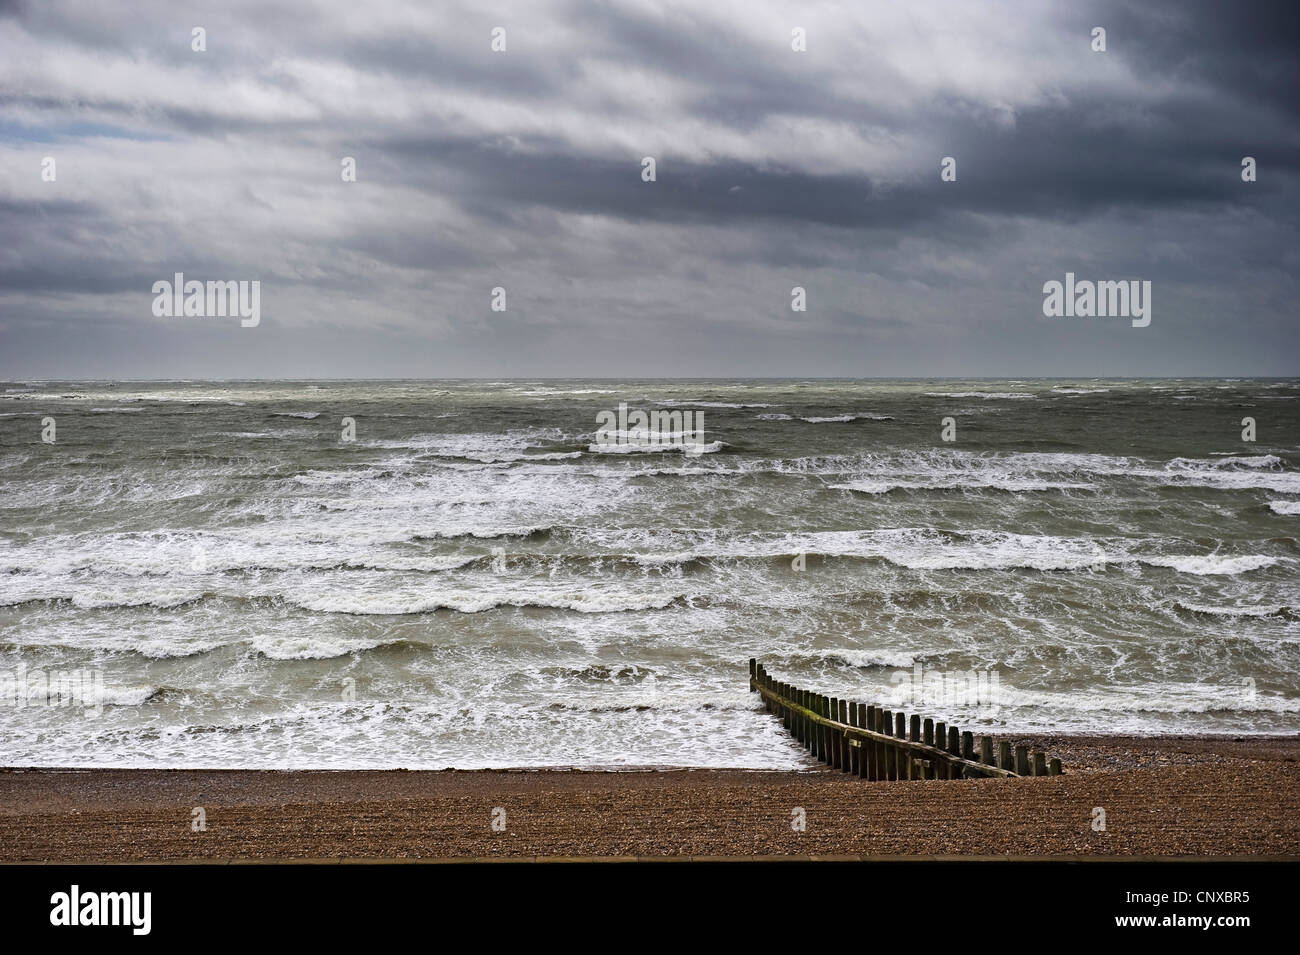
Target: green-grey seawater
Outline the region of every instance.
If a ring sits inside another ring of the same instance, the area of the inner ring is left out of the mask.
[[[757,656],[780,677],[836,695],[890,703],[975,729],[1086,732],[1300,732],[1300,381],[1231,380],[783,381],[6,382],[0,400],[0,763],[10,765],[445,767],[581,765],[803,766],[805,756],[746,692],[746,659]],[[627,407],[702,412],[707,454],[633,450],[596,444],[597,414]],[[32,691],[32,673],[94,671],[103,681],[97,707],[51,706]],[[995,699],[911,691],[972,672],[994,676]],[[1257,441],[1242,441],[1243,418],[1254,418]],[[956,440],[942,441],[943,419],[951,417]]]

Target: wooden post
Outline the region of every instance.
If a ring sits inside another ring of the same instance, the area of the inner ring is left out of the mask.
[[[878,779],[886,781],[891,778],[892,755],[891,748],[887,742],[881,740],[878,744]],[[876,724],[875,731],[883,736],[886,732],[886,726],[892,725],[892,714],[882,708],[876,708]]]
[[[832,766],[833,752],[833,734],[830,728],[823,724],[823,762]],[[831,698],[827,696],[821,696],[821,716],[829,718],[831,715]]]
[[[749,658],[749,669],[751,681],[755,681],[758,675],[757,662],[756,658]],[[751,686],[751,691],[753,691],[755,687]]]
[[[868,773],[866,778],[870,781],[877,781],[880,777],[880,761],[878,744],[874,740],[868,742],[867,747]],[[873,732],[877,730],[878,714],[877,706],[867,705],[867,713],[866,728]]]
[[[792,685],[788,685],[786,695],[790,699],[792,707],[790,716],[792,731],[796,739],[801,745],[803,740],[802,723],[802,716],[793,708],[799,704],[799,694],[797,688]]]
[[[804,744],[806,748],[811,755],[815,756],[815,739],[813,733],[814,725],[808,715],[805,714],[803,718],[804,726]],[[801,705],[805,710],[810,711],[813,703],[811,691],[806,690],[800,690]]]
[[[836,733],[839,756],[839,767],[842,772],[847,772],[850,759],[849,753],[848,738],[843,731],[837,731]],[[847,701],[841,698],[836,698],[836,707],[832,717],[842,724],[847,723]]]
[[[815,755],[815,741],[813,733],[814,725],[809,717],[805,714],[804,719],[804,724],[805,744],[810,754]],[[805,690],[801,691],[803,698],[803,705],[806,710],[811,710],[812,704],[812,695],[810,691]]]
[[[893,780],[897,778],[895,774],[896,763],[894,749],[890,743],[881,743],[884,750],[883,756],[884,770],[882,778],[886,780]],[[888,735],[892,735],[893,717],[892,711],[882,710],[880,714],[880,733]]]
[[[857,762],[858,750],[850,744],[850,736],[845,736],[844,743],[845,760],[842,770],[851,775],[857,775]],[[842,717],[841,721],[850,726],[856,726],[856,702],[850,701],[842,701]]]
[[[898,746],[896,750],[898,755],[898,779],[909,779],[911,774],[911,767],[910,754],[906,747]],[[899,739],[906,739],[906,715],[900,712],[895,715],[894,736]]]
[[[981,762],[987,765],[994,765],[995,759],[993,741],[992,737],[986,735],[981,737]]]
[[[820,721],[817,725],[818,735],[818,757],[822,763],[829,763],[828,730]],[[815,711],[818,716],[826,716],[828,705],[828,698],[818,693],[815,698]]]
[[[1024,776],[1028,775],[1029,769],[1028,747],[1024,745],[1017,745],[1015,748],[1015,771],[1017,775]]]
[[[828,747],[827,762],[833,768],[839,768],[840,760],[838,749],[837,734],[828,728]],[[834,697],[828,697],[828,713],[833,720],[838,713],[838,699]]]
[[[1049,761],[1049,765],[1048,769],[1049,775],[1061,775],[1063,771],[1062,763],[1059,758],[1053,758]]]
[[[961,756],[965,759],[974,761],[974,755],[973,734],[968,731],[961,734]]]
[[[863,740],[859,749],[857,769],[859,778],[864,779],[869,779],[870,742]],[[857,727],[869,730],[868,713],[867,704],[857,703]]]
[[[890,768],[892,764],[889,744],[882,740],[877,745],[878,767],[878,779],[883,781],[890,780]],[[879,706],[876,711],[876,723],[875,732],[884,735],[886,725],[892,725],[892,715]]]
[[[892,780],[900,780],[904,778],[904,754],[897,745],[891,742],[889,746],[892,762]],[[890,711],[885,727],[885,733],[892,738],[896,738],[897,714]]]
[[[863,778],[869,781],[875,779],[875,758],[874,743],[869,739],[863,741],[862,762]],[[861,724],[864,729],[874,730],[874,706],[867,704],[861,704]]]
[[[941,750],[945,748],[946,742],[946,723],[942,721],[938,721],[935,725],[935,746]],[[939,758],[936,761],[936,778],[942,779],[946,779],[950,778],[949,768],[947,760]]]
[[[860,777],[861,758],[862,750],[858,747],[850,746],[848,750],[849,754],[848,772],[855,777]],[[859,719],[859,704],[855,701],[848,701],[848,724],[855,727],[860,726]]]
[[[870,743],[866,740],[862,740],[860,749],[858,753],[857,771],[859,778],[869,779],[870,751]],[[857,703],[857,721],[855,725],[863,729],[870,729],[869,720],[869,709],[866,704]]]
[[[809,732],[812,738],[810,742],[813,747],[810,751],[815,759],[822,760],[822,724],[815,720],[809,720]],[[815,716],[822,716],[822,696],[814,693],[809,693],[809,707]]]
[[[999,741],[998,746],[998,766],[1002,769],[1014,772],[1011,746],[1008,741]]]
[[[841,761],[840,765],[841,771],[846,773],[851,772],[854,755],[857,751],[849,746],[849,738],[841,733],[840,740]],[[839,703],[839,722],[850,726],[849,707],[849,701],[841,699]]]
[[[951,725],[948,729],[948,735],[947,752],[954,756],[960,756],[960,731],[958,727]],[[964,768],[956,764],[951,764],[952,768],[951,776],[955,779],[960,779],[964,778]]]
[[[850,759],[848,741],[848,736],[842,731],[837,731],[837,745],[839,753],[839,767],[842,772],[847,772]],[[836,707],[832,715],[835,720],[842,724],[847,723],[847,701],[841,698],[836,698]]]
[[[1047,775],[1047,766],[1045,753],[1040,752],[1034,752],[1032,760],[1032,774],[1035,776],[1043,776]]]
[[[822,726],[823,733],[826,734],[826,764],[830,767],[835,767],[835,735],[828,726]],[[829,696],[823,696],[822,701],[822,716],[827,716],[831,715],[831,704],[836,701]]]
[[[921,717],[918,715],[911,715],[909,723],[909,737],[912,742],[921,742]],[[912,774],[912,778],[924,779],[925,775],[924,769],[918,765]],[[909,766],[914,758],[920,759],[911,751],[909,751]]]
[[[822,726],[815,720],[811,720],[810,725],[812,734],[813,754],[820,760],[823,754]],[[810,693],[810,709],[814,715],[821,715],[821,698],[819,694]]]

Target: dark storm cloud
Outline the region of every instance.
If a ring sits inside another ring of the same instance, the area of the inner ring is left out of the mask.
[[[631,220],[727,221],[758,217],[871,229],[900,229],[971,211],[995,214],[1077,218],[1118,206],[1132,209],[1225,203],[1263,208],[1275,200],[1281,188],[1276,179],[1243,196],[1236,171],[1241,157],[1220,145],[1186,139],[1157,141],[1129,129],[1073,129],[1058,112],[1029,111],[1019,119],[1015,137],[990,136],[958,121],[951,129],[960,158],[960,188],[942,184],[937,178],[905,187],[876,188],[869,175],[818,175],[723,161],[711,163],[674,162],[671,154],[659,158],[660,180],[654,189],[628,189],[637,174],[636,158],[593,159],[562,152],[524,152],[483,143],[458,141],[404,141],[379,144],[381,148],[411,164],[438,171],[436,189],[453,170],[460,200],[503,204],[534,203],[568,211],[604,214]],[[1290,143],[1278,143],[1257,152],[1285,178],[1300,164],[1300,149]]]
[[[940,4],[904,11],[891,4],[796,9],[756,2],[464,5],[283,2],[175,8],[161,1],[110,13],[91,3],[0,4],[0,45],[13,52],[0,74],[0,328],[0,374],[50,376],[72,368],[143,374],[131,357],[149,352],[149,374],[398,374],[828,374],[1291,373],[1298,335],[1283,317],[1297,289],[1300,137],[1297,133],[1297,15],[1292,4]],[[260,278],[264,288],[263,341],[311,336],[311,348],[282,348],[279,371],[252,334],[214,348],[213,330],[160,332],[149,310],[152,282],[181,270],[193,278]],[[1041,316],[1041,282],[1078,268],[1157,281],[1157,318],[1143,340],[1104,334],[1055,350],[1062,329]],[[129,338],[132,347],[89,346],[82,356],[47,347],[77,324]],[[673,336],[694,337],[693,364],[664,357]],[[959,343],[957,364],[935,364],[935,335]],[[791,316],[789,289],[809,288],[810,312]],[[488,313],[488,292],[508,287],[510,311]],[[509,52],[491,53],[487,31],[503,23]],[[790,27],[808,27],[808,53],[790,51]],[[939,181],[940,157],[957,158],[957,182]],[[1240,181],[1244,155],[1259,160],[1259,182]],[[1109,51],[1092,53],[1089,31],[1105,26]],[[341,157],[357,159],[358,182],[340,181]],[[42,157],[59,160],[57,182],[40,181]],[[641,157],[657,158],[657,182],[641,182]],[[194,25],[208,30],[208,52],[189,49]]]
[[[1104,17],[1117,35],[1133,37],[1129,44],[1138,45],[1152,75],[1171,75],[1185,82],[1195,78],[1212,85],[1225,96],[1253,106],[1268,107],[1293,117],[1300,114],[1300,7],[1293,3],[1250,2],[1229,4],[1218,0],[1190,0],[1178,5],[1113,3],[1106,6]]]

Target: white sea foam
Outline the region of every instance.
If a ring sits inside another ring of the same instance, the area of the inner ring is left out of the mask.
[[[980,453],[943,449],[931,451],[907,451],[828,460],[823,471],[849,475],[850,480],[838,482],[834,486],[869,493],[881,493],[893,489],[967,489],[990,488],[1017,491],[1072,489],[1096,486],[1102,480],[1150,483],[1173,487],[1205,487],[1232,490],[1256,489],[1300,492],[1300,472],[1284,469],[1277,455],[1243,456],[1202,459],[1176,458],[1163,464],[1130,457],[1071,453]]]
[[[500,433],[477,433],[419,434],[406,438],[357,442],[365,447],[418,452],[452,458],[459,458],[487,463],[505,463],[530,459],[545,451],[545,446],[566,438],[565,432],[554,428],[514,430]]]
[[[1019,392],[989,392],[968,391],[964,392],[926,392],[927,396],[947,398],[972,398],[990,400],[1021,399],[1035,399],[1035,395],[1031,393]]]
[[[739,409],[768,408],[778,406],[771,403],[741,403],[700,400],[672,399],[651,402],[657,405],[669,407],[692,407],[726,409]]]
[[[662,444],[633,443],[621,444],[590,444],[588,452],[599,454],[620,454],[674,452],[681,452],[691,454],[699,454],[718,453],[724,446],[724,442],[718,441],[693,444],[686,442]]]
[[[1289,608],[1283,605],[1259,606],[1210,606],[1180,601],[1176,605],[1187,611],[1198,614],[1231,618],[1245,617],[1250,618],[1263,618],[1283,616],[1290,612]]]
[[[969,491],[990,489],[1011,492],[1032,492],[1066,490],[1087,490],[1093,488],[1089,483],[1037,480],[1032,478],[1009,476],[1004,477],[955,475],[945,479],[908,481],[862,480],[828,485],[832,489],[847,490],[868,494],[883,494],[898,490],[954,490]]]
[[[1183,556],[1151,556],[1144,558],[1143,562],[1156,567],[1167,567],[1182,573],[1196,575],[1235,575],[1274,566],[1280,562],[1278,558],[1264,555],[1223,556],[1213,555],[1200,556],[1193,555]]]
[[[1212,459],[1174,458],[1169,463],[1169,468],[1233,468],[1237,467],[1258,468],[1279,468],[1283,462],[1278,456],[1270,454],[1248,456],[1239,455],[1221,456]]]
[[[678,594],[634,594],[613,590],[526,586],[520,586],[471,591],[389,588],[379,592],[329,593],[290,595],[284,598],[304,609],[324,613],[398,615],[426,613],[445,609],[469,614],[480,613],[502,607],[528,607],[562,609],[586,613],[607,613],[664,609],[680,598]]]
[[[997,570],[1082,571],[1099,570],[1111,565],[1146,566],[1169,569],[1192,575],[1238,575],[1276,565],[1280,559],[1267,555],[1167,555],[1159,551],[1177,542],[1077,538],[1009,533],[989,530],[946,533],[927,528],[896,528],[883,530],[818,532],[801,534],[743,535],[673,550],[647,550],[637,554],[637,560],[650,565],[687,562],[700,559],[742,559],[769,558],[800,554],[881,560],[914,570]]]

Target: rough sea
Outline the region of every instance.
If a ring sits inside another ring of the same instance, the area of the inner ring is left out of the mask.
[[[0,765],[318,768],[322,767],[724,766],[789,768],[807,765],[804,754],[747,691],[747,658],[756,657],[781,679],[843,697],[885,703],[987,733],[1300,733],[1300,381],[1186,380],[69,382],[0,382]],[[604,447],[595,441],[598,414],[628,408],[702,413],[705,453]],[[56,672],[94,674],[96,693],[61,706],[41,681]],[[974,671],[997,699],[946,691]],[[1253,418],[1257,440],[1242,441],[1243,418]]]

